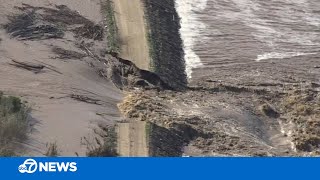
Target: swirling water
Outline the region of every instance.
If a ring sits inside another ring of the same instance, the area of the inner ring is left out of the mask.
[[[261,61],[288,59],[299,56],[302,60],[311,55],[320,54],[320,0],[220,0],[176,0],[177,10],[181,18],[181,34],[184,41],[185,49],[185,58],[187,66],[187,73],[190,79],[192,73],[192,69],[200,69],[203,67],[214,67],[218,66]]]

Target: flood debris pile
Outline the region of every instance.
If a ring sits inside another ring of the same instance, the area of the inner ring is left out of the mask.
[[[76,35],[76,37],[83,37],[88,39],[99,40],[101,41],[103,38],[103,28],[99,25],[95,25],[94,23],[90,23],[76,28],[72,30]]]
[[[129,89],[134,87],[147,88],[162,89],[160,90],[167,89],[172,89],[172,87],[164,81],[163,81],[161,77],[156,74],[152,72],[140,69],[134,64],[130,61],[119,58],[117,59],[108,63],[112,65],[112,68],[110,69],[111,77],[111,78],[117,87],[121,89]]]
[[[187,85],[187,81],[185,71],[185,66],[183,45],[179,30],[180,28],[180,20],[178,15],[175,9],[175,0],[165,0],[161,1],[155,0],[144,0],[145,12],[147,24],[149,30],[148,34],[148,38],[150,49],[150,55],[152,60],[151,65],[152,71],[153,71],[163,78],[163,80],[169,84],[173,87],[179,88],[183,88]]]
[[[283,119],[283,123],[286,124],[291,125],[291,131],[292,132],[288,131],[288,136],[291,136],[295,145],[296,149],[301,152],[306,152],[310,153],[314,155],[320,155],[320,95],[319,91],[309,87],[309,88],[293,90],[289,91],[284,98],[284,101],[280,104],[284,115]]]
[[[30,11],[16,16],[10,16],[9,19],[9,23],[5,25],[4,26],[5,30],[13,37],[17,38],[21,40],[37,40],[55,38],[62,38],[64,35],[64,31],[57,26],[56,25],[44,22],[43,21],[40,15],[35,13],[34,11]]]
[[[65,59],[81,59],[87,56],[86,54],[71,50],[69,50],[56,46],[55,45],[52,49],[52,52],[57,55],[56,56],[55,58],[62,59],[62,60]]]
[[[320,139],[319,127],[320,113],[320,106],[319,89],[314,84],[294,84],[285,86],[281,89],[277,88],[272,89],[261,87],[231,85],[230,83],[202,81],[182,92],[170,91],[138,90],[130,91],[119,107],[123,115],[131,121],[144,121],[152,123],[147,129],[151,156],[179,156],[183,155],[192,156],[306,156],[319,155]]]
[[[198,154],[190,154],[195,155],[213,156],[218,155],[231,156],[235,155],[250,156],[262,156],[286,154],[287,153],[278,150],[274,150],[262,140],[253,134],[245,132],[241,133],[233,131],[239,127],[216,117],[210,117],[202,112],[198,112],[201,108],[205,109],[212,108],[211,111],[216,112],[213,107],[215,98],[210,98],[210,93],[203,93],[201,94],[190,91],[177,93],[172,91],[161,92],[147,91],[136,91],[130,93],[119,106],[119,108],[124,116],[132,121],[145,121],[150,123],[147,129],[149,148],[149,154],[152,156],[180,156],[184,155],[187,148],[197,149]],[[190,104],[196,104],[199,109],[182,109],[184,103],[188,106],[193,106]]]
[[[9,63],[9,64],[18,68],[25,69],[29,71],[31,71],[35,73],[36,74],[41,72],[41,69],[42,71],[45,67],[45,66],[41,64],[37,64],[28,62],[22,62],[15,60],[12,59],[12,63]]]
[[[20,10],[21,14],[12,15],[8,17],[9,21],[8,23],[4,25],[4,29],[13,37],[17,38],[21,40],[38,40],[54,38],[63,38],[67,30],[73,32],[76,38],[84,38],[102,41],[104,37],[103,28],[99,25],[82,16],[77,12],[72,10],[64,5],[56,5],[55,8],[39,7],[32,6],[24,3],[22,7],[16,7],[16,9]]]

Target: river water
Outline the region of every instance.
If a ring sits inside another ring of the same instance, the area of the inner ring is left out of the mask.
[[[310,56],[314,57],[315,55],[320,54],[320,0],[176,0],[177,10],[181,18],[181,34],[184,41],[185,49],[185,58],[187,66],[187,73],[190,79],[193,76],[192,72],[206,68],[247,63],[258,63],[262,61],[279,61],[296,57],[299,57],[302,61]]]

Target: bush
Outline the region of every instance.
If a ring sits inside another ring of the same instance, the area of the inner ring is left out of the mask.
[[[28,118],[29,108],[24,105],[19,98],[11,96],[7,97],[0,93],[0,156],[13,156],[15,155],[14,151],[17,144],[23,141],[27,138],[28,122]]]
[[[109,127],[111,126],[106,126],[102,127],[100,124],[100,130],[95,130],[96,135],[100,136],[101,138],[102,139],[98,139],[96,136],[93,141],[85,137],[82,139],[82,143],[87,146],[87,151],[86,155],[89,157],[116,157],[118,156],[117,149],[117,136],[115,128],[115,126]]]
[[[44,155],[48,157],[55,157],[59,156],[58,147],[56,142],[52,142],[54,143],[47,143],[46,148],[47,146],[47,150],[45,154]]]

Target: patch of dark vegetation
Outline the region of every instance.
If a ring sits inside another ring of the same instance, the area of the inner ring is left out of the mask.
[[[90,139],[85,137],[81,140],[83,144],[84,145],[85,145],[87,149],[87,156],[90,157],[117,157],[118,155],[116,147],[117,147],[117,136],[116,131],[114,126],[105,126],[100,124],[98,128],[94,130],[96,135],[100,137],[95,137],[94,140],[88,140]]]
[[[66,50],[66,49],[55,46],[52,48],[53,54],[54,52],[57,56],[57,58],[62,59],[76,59],[78,60],[83,58],[87,56],[86,54],[81,53],[74,51],[70,50]]]
[[[56,26],[57,25],[46,23],[47,22],[42,22],[41,17],[33,11],[29,12],[26,12],[22,14],[14,16],[9,16],[9,23],[5,25],[4,24],[4,29],[13,37],[17,38],[21,40],[38,40],[56,38],[56,39],[61,38],[65,35],[64,34],[63,30]]]
[[[47,150],[44,155],[48,157],[55,157],[59,156],[59,152],[58,147],[56,142],[52,142],[54,143],[48,143],[46,144]]]
[[[179,31],[180,27],[180,19],[175,9],[175,0],[164,0],[160,1],[156,0],[144,0],[146,18],[149,31],[148,36],[150,51],[150,56],[152,59],[151,66],[153,71],[157,74],[162,77],[164,81],[172,87],[183,89],[187,86],[187,79],[185,71],[185,66],[183,44]]]
[[[15,7],[23,13],[14,15],[8,17],[10,23],[4,25],[4,29],[13,37],[17,38],[21,40],[38,40],[54,38],[64,38],[64,31],[70,31],[74,33],[76,38],[84,38],[98,40],[102,40],[104,35],[103,34],[103,28],[100,26],[95,24],[88,19],[82,16],[76,11],[71,10],[71,9],[64,5],[55,6],[55,8],[37,7],[25,4],[21,7]]]
[[[60,26],[83,24],[91,23],[91,21],[84,17],[79,14],[79,12],[75,11],[72,10],[65,5],[56,5],[55,8],[49,8],[36,6],[32,6],[24,3],[21,7],[15,7],[18,9],[24,12],[32,11],[39,12],[43,18],[44,19],[48,22],[52,23],[57,24]]]
[[[4,96],[2,92],[0,92],[0,156],[15,156],[17,155],[15,151],[17,145],[27,139],[28,128],[29,124],[28,119],[28,114],[30,110],[27,106],[23,104],[19,98],[11,96]]]
[[[178,157],[182,155],[182,148],[185,143],[183,139],[177,134],[173,131],[171,131],[168,129],[149,122],[146,126],[146,131],[147,141],[149,149],[149,155],[153,157]]]

